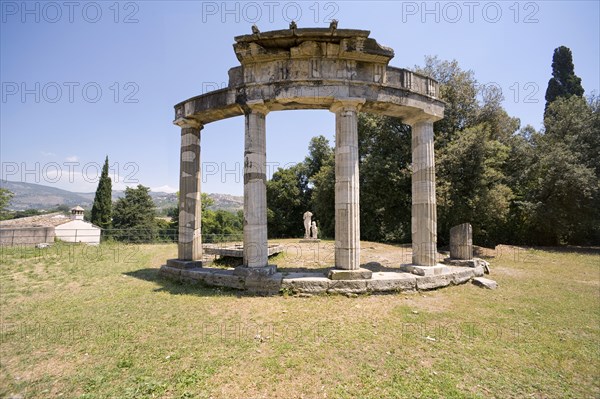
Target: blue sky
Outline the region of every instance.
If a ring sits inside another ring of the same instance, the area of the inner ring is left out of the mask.
[[[463,69],[472,69],[481,84],[495,84],[503,90],[507,112],[521,119],[521,124],[541,128],[545,89],[551,74],[552,50],[563,44],[573,51],[576,74],[581,77],[586,94],[600,91],[600,10],[598,1],[473,2],[369,1],[330,2],[272,1],[240,2],[202,1],[73,2],[1,1],[0,62],[2,93],[0,108],[2,179],[43,184],[74,191],[94,192],[103,158],[108,155],[115,189],[142,183],[156,191],[175,191],[178,185],[179,151],[179,128],[172,125],[174,104],[226,84],[228,69],[239,64],[232,49],[234,36],[250,33],[253,22],[263,31],[286,28],[294,18],[299,27],[327,27],[331,18],[339,19],[339,28],[370,29],[372,38],[396,51],[390,65],[408,68],[423,64],[425,55],[437,55],[442,59],[456,59]],[[242,194],[243,118],[238,117],[207,125],[202,132],[203,192]],[[326,111],[271,112],[267,118],[267,156],[270,169],[304,160],[310,138],[322,134],[333,140],[334,116]]]

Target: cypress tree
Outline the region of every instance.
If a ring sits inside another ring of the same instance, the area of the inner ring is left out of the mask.
[[[549,80],[545,96],[546,102],[546,111],[550,103],[561,97],[570,97],[574,95],[581,97],[585,93],[581,83],[581,79],[574,72],[574,67],[572,53],[568,47],[560,46],[554,50],[552,65],[552,73],[553,77]]]
[[[104,164],[98,186],[96,191],[93,205],[91,213],[91,222],[99,227],[106,229],[111,228],[112,210],[112,183],[108,173],[109,166],[108,165],[108,156],[107,156]]]

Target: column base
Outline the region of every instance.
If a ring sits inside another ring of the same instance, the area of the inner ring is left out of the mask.
[[[202,268],[202,261],[197,260],[197,261],[188,260],[172,259],[168,259],[166,263],[167,266],[170,267],[181,269],[189,269]]]
[[[265,277],[270,276],[276,273],[276,265],[268,265],[263,267],[255,267],[239,266],[234,269],[233,274],[237,276],[248,277]]]
[[[353,280],[372,279],[372,271],[367,269],[360,268],[352,270],[338,269],[333,269],[329,271],[328,276],[329,280]]]
[[[440,264],[432,266],[424,266],[408,264],[400,265],[400,270],[420,276],[431,276],[449,273],[450,269],[446,266]]]

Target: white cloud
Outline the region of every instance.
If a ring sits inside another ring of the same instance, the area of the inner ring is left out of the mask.
[[[77,162],[79,159],[79,157],[75,155],[71,155],[73,156],[69,156],[65,158],[65,161],[68,162]]]
[[[162,185],[164,186],[152,187],[151,190],[153,192],[157,192],[174,193],[178,191],[179,190],[168,185]]]
[[[55,157],[56,155],[55,153],[51,152],[40,151],[41,155],[45,157]]]
[[[98,185],[101,170],[97,168],[97,164],[92,167],[77,170],[50,168],[42,169],[41,173],[35,181],[32,179],[26,179],[27,182],[51,186],[74,192],[95,192]],[[112,190],[124,190],[127,186],[134,187],[138,184],[134,182],[125,182],[123,176],[114,173],[110,177],[112,181]]]

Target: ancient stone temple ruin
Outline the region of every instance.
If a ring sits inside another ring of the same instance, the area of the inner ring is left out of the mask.
[[[266,175],[266,119],[270,112],[285,110],[325,109],[335,113],[335,260],[326,280],[372,280],[372,271],[360,269],[360,208],[357,115],[361,112],[397,117],[412,127],[412,265],[406,265],[406,278],[436,275],[448,272],[447,267],[437,264],[435,173],[433,123],[443,117],[444,105],[438,98],[438,83],[433,79],[408,70],[389,66],[395,51],[377,43],[366,30],[338,29],[335,22],[328,28],[297,28],[293,23],[289,29],[261,32],[254,26],[251,34],[236,37],[233,47],[240,64],[230,69],[228,87],[188,99],[175,106],[175,124],[181,127],[180,206],[178,259],[170,259],[161,270],[162,275],[186,279],[197,279],[206,283],[244,288],[285,285],[286,281],[268,261]],[[201,134],[210,131],[210,122],[237,116],[245,117],[244,155],[244,204],[243,261],[241,266],[229,272],[202,269],[201,198]]]

